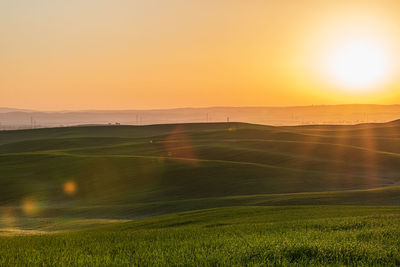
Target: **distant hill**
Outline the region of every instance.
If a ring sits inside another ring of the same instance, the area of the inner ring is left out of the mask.
[[[277,107],[221,107],[199,108],[162,109],[156,110],[117,110],[113,111],[99,110],[77,111],[58,111],[48,112],[10,109],[6,108],[0,109],[0,129],[13,129],[69,126],[87,124],[111,124],[142,125],[176,123],[207,122],[222,122],[231,121],[280,126],[285,125],[340,124],[349,124],[368,123],[387,122],[400,118],[400,105],[321,105],[319,106]]]
[[[4,107],[0,107],[0,113],[18,112],[33,112],[33,110],[22,109],[8,108]]]

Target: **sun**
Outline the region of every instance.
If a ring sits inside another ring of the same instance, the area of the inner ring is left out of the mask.
[[[347,39],[332,47],[328,55],[326,62],[326,68],[331,80],[344,90],[352,92],[366,92],[376,89],[385,82],[391,70],[390,57],[387,49],[384,45],[373,39],[367,39],[360,38],[356,39]]]

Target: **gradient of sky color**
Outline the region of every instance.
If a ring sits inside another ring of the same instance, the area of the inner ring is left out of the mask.
[[[363,0],[277,0],[273,1],[201,0],[196,1],[172,0],[113,0],[24,0],[12,1],[0,0],[0,106],[41,109],[135,109],[214,106],[271,106],[356,103],[370,103],[385,104],[400,103],[400,76],[397,64],[400,60],[400,1],[380,0],[371,1]],[[371,92],[357,93],[347,91],[322,73],[323,59],[330,51],[331,46],[339,45],[347,36],[359,33],[383,42],[390,53],[394,66],[388,78]]]

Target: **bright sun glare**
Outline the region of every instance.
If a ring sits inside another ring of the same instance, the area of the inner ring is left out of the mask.
[[[354,92],[365,92],[376,88],[384,82],[390,72],[390,57],[387,50],[384,45],[374,40],[354,39],[355,40],[346,40],[332,48],[332,50],[329,54],[327,60],[327,70],[332,80],[347,91]]]

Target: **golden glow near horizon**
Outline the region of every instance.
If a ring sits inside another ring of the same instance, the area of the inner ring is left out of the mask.
[[[164,108],[194,106],[265,106],[354,103],[392,104],[400,101],[400,80],[398,63],[400,59],[400,2],[395,0],[360,1],[325,0],[215,1],[207,0],[201,1],[161,0],[137,1],[76,0],[66,1],[0,1],[0,29],[2,41],[0,45],[0,106],[45,109],[99,109]]]

